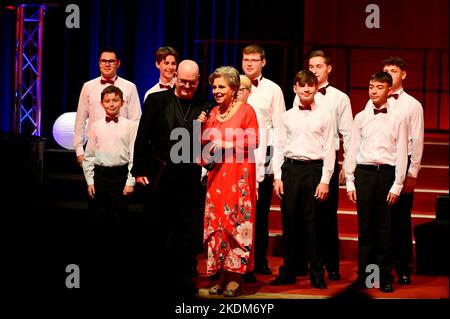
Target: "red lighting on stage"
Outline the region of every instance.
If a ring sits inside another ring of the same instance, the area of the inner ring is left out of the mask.
[[[16,7],[12,5],[7,5],[9,6],[5,6],[5,9],[10,10],[15,10],[16,8]]]

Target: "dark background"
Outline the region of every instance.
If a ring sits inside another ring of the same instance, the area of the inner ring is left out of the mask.
[[[371,74],[380,69],[382,59],[395,54],[403,57],[408,63],[408,77],[404,84],[406,89],[424,105],[427,131],[448,131],[448,0],[417,1],[387,0],[371,1],[380,7],[380,29],[368,29],[365,24],[367,1],[357,0],[290,1],[242,0],[133,0],[46,1],[47,7],[44,22],[42,85],[42,115],[41,136],[47,138],[46,147],[58,147],[51,136],[52,126],[57,117],[65,112],[76,111],[79,93],[84,82],[98,75],[98,52],[101,47],[112,45],[118,49],[122,60],[119,75],[136,83],[140,97],[158,80],[158,72],[154,65],[154,51],[160,46],[171,45],[179,51],[181,58],[195,59],[201,67],[201,92],[206,95],[211,91],[205,80],[215,68],[222,65],[233,65],[241,71],[241,51],[247,44],[258,43],[266,50],[267,60],[263,75],[278,83],[283,88],[287,107],[291,106],[293,98],[291,82],[296,72],[303,68],[304,56],[313,48],[325,48],[331,53],[334,64],[330,82],[350,96],[354,115],[360,110],[367,100],[367,82]],[[15,28],[15,11],[4,7],[17,5],[18,1],[6,1],[0,8],[0,69],[0,131],[12,131],[14,100]],[[79,29],[67,29],[65,8],[70,2],[80,7],[81,24]],[[40,1],[25,1],[19,3],[40,4]]]

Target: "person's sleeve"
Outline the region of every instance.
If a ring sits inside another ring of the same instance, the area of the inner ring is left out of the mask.
[[[89,133],[88,140],[84,154],[84,159],[82,165],[85,178],[87,185],[93,185],[94,183],[94,171],[95,149],[95,140],[96,142],[94,125],[92,125]]]
[[[86,84],[84,84],[80,93],[76,116],[74,131],[74,137],[73,141],[76,154],[77,157],[84,154],[83,146],[85,141],[84,139],[86,132],[86,121],[89,117],[88,108],[88,104],[87,89]]]
[[[408,175],[417,178],[420,169],[423,152],[424,144],[424,120],[423,109],[420,103],[416,102],[418,103],[412,108],[412,115],[410,121],[410,125],[409,132],[412,138],[412,145],[411,162],[408,171]]]
[[[328,185],[334,170],[336,153],[335,148],[335,133],[334,122],[332,117],[330,113],[325,113],[327,117],[324,123],[324,140],[323,149],[324,155],[322,172],[322,176],[320,182]]]
[[[276,130],[276,135],[275,133],[276,138],[274,142],[273,171],[274,171],[274,179],[281,179],[282,172],[281,167],[284,161],[285,145],[287,141],[287,127],[284,122],[282,117],[279,127]]]
[[[403,183],[405,179],[408,159],[407,157],[408,137],[406,118],[402,118],[397,127],[396,128],[396,134],[397,138],[396,145],[396,154],[395,175],[395,179],[393,184],[389,192],[399,196],[403,187]]]
[[[130,141],[129,148],[129,152],[130,160],[128,164],[128,173],[127,178],[126,185],[131,186],[135,186],[135,179],[131,173],[132,167],[133,169],[134,148],[135,141],[136,139],[138,122],[131,122],[131,127],[129,132],[130,136],[129,141]]]
[[[355,179],[354,174],[356,166],[356,158],[360,143],[360,136],[361,132],[358,123],[358,117],[355,117],[352,127],[352,131],[348,147],[346,159],[344,163],[344,167],[346,178],[346,184],[347,192],[355,190]]]
[[[136,85],[132,84],[131,89],[130,99],[128,107],[128,119],[134,121],[138,121],[140,118],[142,113],[140,101]]]
[[[131,170],[132,176],[147,176],[148,173],[147,168],[147,163],[151,149],[151,131],[154,126],[153,122],[157,117],[156,104],[153,103],[154,100],[151,94],[146,100],[144,104],[144,109],[141,118],[140,118],[136,137],[134,146],[133,165]]]
[[[353,117],[352,112],[350,100],[346,95],[341,101],[339,108],[338,127],[339,132],[342,136],[343,140],[343,145],[344,163],[345,159],[347,153],[351,135],[353,121]]]

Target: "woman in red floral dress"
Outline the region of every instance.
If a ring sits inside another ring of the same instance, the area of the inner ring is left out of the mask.
[[[239,73],[235,68],[227,66],[216,69],[209,77],[213,95],[218,105],[211,112],[208,117],[203,112],[197,119],[202,122],[202,142],[204,146],[204,152],[211,149],[214,153],[215,164],[208,175],[207,189],[204,218],[204,244],[207,251],[207,274],[221,273],[218,281],[208,292],[213,295],[220,294],[232,297],[239,295],[242,274],[253,268],[253,248],[254,224],[256,201],[256,173],[254,151],[258,144],[258,125],[256,115],[253,109],[249,104],[240,102],[236,98],[240,85],[240,78]]]

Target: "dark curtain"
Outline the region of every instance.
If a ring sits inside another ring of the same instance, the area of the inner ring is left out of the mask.
[[[47,138],[46,147],[58,147],[52,136],[53,123],[62,113],[76,111],[80,91],[83,83],[99,75],[98,66],[98,50],[105,46],[114,46],[119,52],[122,62],[119,71],[119,75],[135,83],[142,101],[145,92],[158,80],[159,73],[154,64],[154,52],[159,46],[168,45],[176,47],[181,59],[193,59],[199,63],[201,70],[201,92],[208,95],[210,90],[206,77],[217,67],[223,65],[233,65],[241,72],[241,52],[243,47],[252,43],[260,43],[266,51],[268,62],[264,70],[264,75],[278,83],[285,92],[287,106],[291,103],[293,75],[302,65],[303,21],[303,1],[290,2],[288,7],[280,5],[277,1],[258,0],[92,0],[54,1],[43,1],[48,5],[44,20],[42,75],[42,115],[41,136]],[[6,10],[0,4],[0,43],[3,47],[0,51],[0,98],[2,102],[0,114],[0,130],[9,132],[12,128],[14,87],[14,74],[15,10]],[[76,4],[80,11],[80,28],[66,28],[66,19],[69,14],[64,11],[69,3]],[[40,1],[28,1],[36,4]]]

